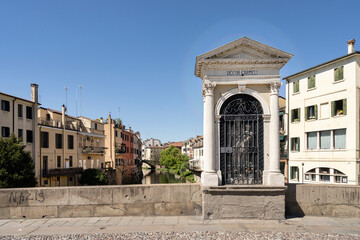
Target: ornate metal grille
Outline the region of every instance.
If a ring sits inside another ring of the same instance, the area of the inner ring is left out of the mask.
[[[225,101],[220,111],[221,116],[220,125],[220,166],[222,173],[222,178],[223,184],[262,184],[263,158],[263,111],[260,103],[252,96],[245,94],[239,94],[231,97]]]

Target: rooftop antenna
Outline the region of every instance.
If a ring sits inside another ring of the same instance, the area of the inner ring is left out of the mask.
[[[81,110],[82,104],[82,100],[81,97],[82,99],[82,94],[81,94],[83,86],[82,88],[82,85],[79,85],[80,93],[80,117],[81,115]]]
[[[66,106],[65,110],[67,113],[68,103],[67,99],[68,93],[68,87],[65,86],[64,89],[65,89],[66,97],[66,105],[64,106]]]
[[[78,103],[77,89],[76,87],[76,112],[75,117],[78,117],[77,113]]]

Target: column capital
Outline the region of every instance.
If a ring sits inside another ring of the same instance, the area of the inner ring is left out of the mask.
[[[212,96],[213,95],[213,91],[216,85],[216,83],[211,83],[210,81],[206,80],[205,80],[202,86],[203,88],[202,93],[203,97],[210,95]]]
[[[273,94],[278,94],[279,92],[279,88],[281,87],[282,83],[280,82],[272,82],[274,83],[270,83],[270,93]]]

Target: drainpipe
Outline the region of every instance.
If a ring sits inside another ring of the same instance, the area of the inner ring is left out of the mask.
[[[63,104],[62,106],[62,121],[63,127],[62,132],[63,132],[62,136],[63,134],[62,143],[62,154],[64,165],[65,163],[65,132],[66,122],[66,118],[65,111],[66,113],[66,108]],[[60,171],[61,167],[59,170],[59,186],[61,186],[61,180]]]
[[[290,117],[290,111],[289,107],[290,97],[289,86],[290,84],[286,78],[286,80],[288,97],[287,102],[287,134],[287,144],[288,160],[287,158],[288,164],[287,163],[288,167],[287,165],[288,171],[288,182],[289,184],[290,176],[290,167],[289,163],[290,147],[290,134],[289,130],[290,122],[289,115]]]
[[[39,158],[40,171],[39,175],[40,183],[39,181],[39,186],[43,185],[42,184],[42,169],[41,164],[42,166],[42,162],[41,159],[42,161],[41,148],[41,126],[39,126],[39,134],[40,138],[38,139],[40,139],[39,150],[40,157]]]

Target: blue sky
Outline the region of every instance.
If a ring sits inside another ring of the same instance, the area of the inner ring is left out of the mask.
[[[64,86],[68,87],[68,114],[76,115],[76,90],[83,85],[81,114],[91,118],[107,117],[110,111],[113,117],[120,117],[126,126],[140,132],[143,139],[154,137],[166,141],[180,141],[202,133],[202,109],[201,80],[194,76],[195,57],[208,51],[241,37],[246,36],[295,55],[280,73],[283,77],[343,55],[347,53],[347,40],[354,38],[358,41],[354,48],[359,51],[360,15],[358,11],[360,4],[356,1],[252,1],[197,1],[193,0],[95,1],[39,1],[9,1],[1,0],[0,8],[0,91],[13,95],[30,99],[30,83],[38,83],[40,99],[44,107],[59,109],[65,102],[65,93]],[[281,89],[281,95],[285,95],[284,85]]]

